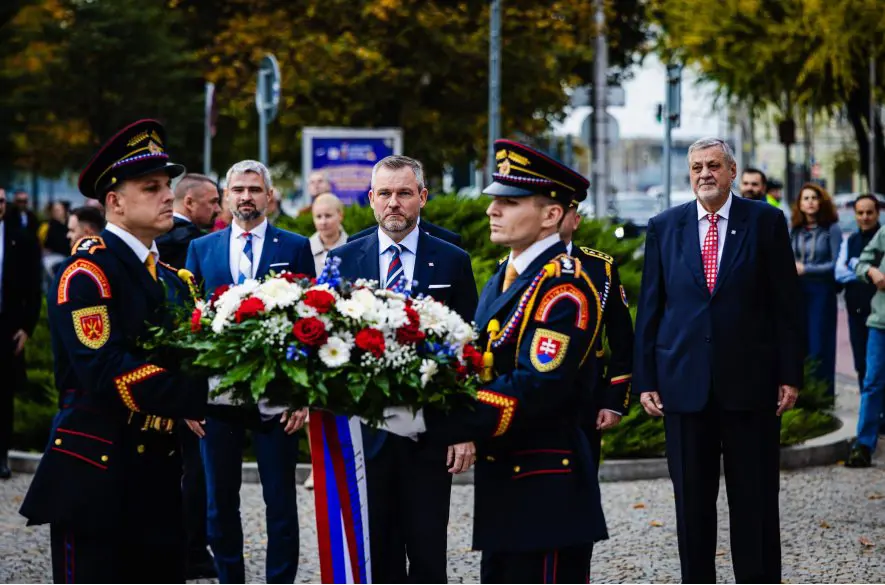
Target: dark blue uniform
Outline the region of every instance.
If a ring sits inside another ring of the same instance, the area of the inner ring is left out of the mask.
[[[62,263],[48,305],[56,381],[63,405],[53,422],[49,443],[20,511],[30,524],[52,524],[53,572],[55,582],[171,582],[184,580],[180,485],[181,465],[174,418],[203,418],[208,390],[205,381],[193,380],[145,360],[135,341],[147,333],[147,324],[164,325],[170,314],[162,309],[166,299],[188,294],[186,287],[173,271],[160,264],[156,282],[128,245],[107,230],[99,237],[83,239],[72,257]]]
[[[587,392],[588,403],[584,410],[583,428],[590,442],[597,471],[600,462],[602,432],[596,428],[596,420],[600,409],[609,410],[622,415],[626,414],[629,406],[633,345],[634,340],[632,319],[629,312],[627,297],[620,280],[616,263],[612,257],[602,252],[573,244],[571,255],[578,260],[593,282],[602,283],[603,303],[602,321],[604,329],[597,339],[596,356],[600,361],[597,368],[598,379],[583,378]],[[606,360],[603,339],[608,342],[609,354]]]
[[[540,255],[503,294],[504,263],[482,291],[476,321],[482,333],[481,346],[490,346],[494,359],[494,378],[478,392],[478,403],[447,416],[430,410],[426,414],[429,439],[452,443],[477,440],[474,548],[483,551],[483,582],[583,582],[587,576],[593,542],[607,537],[592,451],[581,429],[582,411],[586,403],[586,389],[582,380],[599,378],[595,344],[602,323],[604,282],[594,282],[579,264],[565,254],[565,246],[559,242]]]

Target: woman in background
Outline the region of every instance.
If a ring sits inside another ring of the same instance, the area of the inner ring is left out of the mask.
[[[314,199],[311,208],[313,220],[316,231],[309,239],[314,260],[316,273],[318,276],[322,271],[329,251],[343,245],[347,242],[348,235],[341,226],[344,216],[344,207],[339,198],[330,191],[319,195]],[[314,485],[312,470],[304,484],[305,489],[313,489]],[[308,431],[308,444],[310,444],[310,436]]]
[[[806,183],[792,209],[791,239],[805,307],[808,347],[808,357],[817,362],[814,372],[816,377],[827,384],[827,396],[834,397],[837,314],[837,288],[834,269],[842,241],[842,233],[838,223],[838,217],[831,196],[821,187],[812,183]]]
[[[344,215],[344,208],[341,200],[330,191],[317,196],[312,205],[311,211],[316,232],[309,238],[317,275],[321,273],[329,251],[346,243],[349,235],[341,228]]]

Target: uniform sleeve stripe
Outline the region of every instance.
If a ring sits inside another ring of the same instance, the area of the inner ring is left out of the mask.
[[[74,277],[80,274],[88,276],[95,284],[99,291],[101,298],[107,299],[111,298],[111,290],[109,281],[100,267],[94,263],[81,258],[75,261],[67,267],[60,278],[58,287],[57,302],[60,305],[70,301],[69,292],[70,284]]]
[[[617,376],[612,378],[610,384],[613,385],[623,383],[628,381],[632,379],[632,374],[624,374],[626,375]]]
[[[158,374],[165,372],[164,369],[152,364],[146,364],[114,379],[115,384],[122,400],[129,409],[135,412],[140,412],[139,408],[132,396],[131,389],[132,386]]]
[[[477,392],[477,399],[481,402],[499,409],[500,413],[497,427],[493,436],[497,437],[502,435],[509,429],[516,406],[518,402],[516,398],[511,397],[487,390],[481,390]]]

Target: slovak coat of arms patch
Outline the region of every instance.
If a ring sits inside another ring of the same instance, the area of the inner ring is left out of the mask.
[[[565,357],[570,339],[568,335],[560,333],[548,329],[540,328],[535,331],[532,342],[531,348],[531,362],[538,372],[549,372],[554,370],[561,365]]]

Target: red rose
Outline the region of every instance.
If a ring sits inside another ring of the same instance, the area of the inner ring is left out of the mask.
[[[462,362],[458,362],[458,366],[456,368],[456,372],[459,377],[466,377],[468,374],[468,370],[466,365]]]
[[[230,285],[226,284],[222,285],[215,289],[210,299],[210,304],[214,306],[214,305],[223,293],[230,289]]]
[[[199,332],[202,328],[201,320],[202,316],[202,312],[199,308],[195,308],[191,316],[191,332]]]
[[[296,320],[291,331],[297,340],[306,345],[314,347],[322,346],[328,340],[328,333],[324,324],[319,318],[311,317]]]
[[[304,279],[310,278],[308,275],[301,273],[294,274],[289,272],[285,272],[280,276],[291,283]]]
[[[310,290],[305,293],[304,300],[305,304],[317,310],[317,312],[321,314],[328,313],[335,304],[335,299],[333,295],[327,291],[323,290]]]
[[[237,323],[241,323],[244,320],[255,316],[264,311],[266,307],[262,300],[256,297],[251,297],[242,301],[235,314],[235,319]]]
[[[409,306],[405,306],[405,311],[409,320],[409,323],[397,329],[396,334],[396,338],[399,343],[406,344],[413,344],[418,343],[424,340],[427,336],[419,330],[420,318],[417,312]]]
[[[372,354],[377,358],[381,358],[385,350],[385,341],[383,335],[379,330],[371,328],[366,328],[357,333],[355,339],[355,343],[357,347]]]
[[[482,371],[483,365],[483,354],[477,350],[473,345],[466,345],[464,348],[463,355],[464,359],[470,366],[474,373],[478,373]]]

